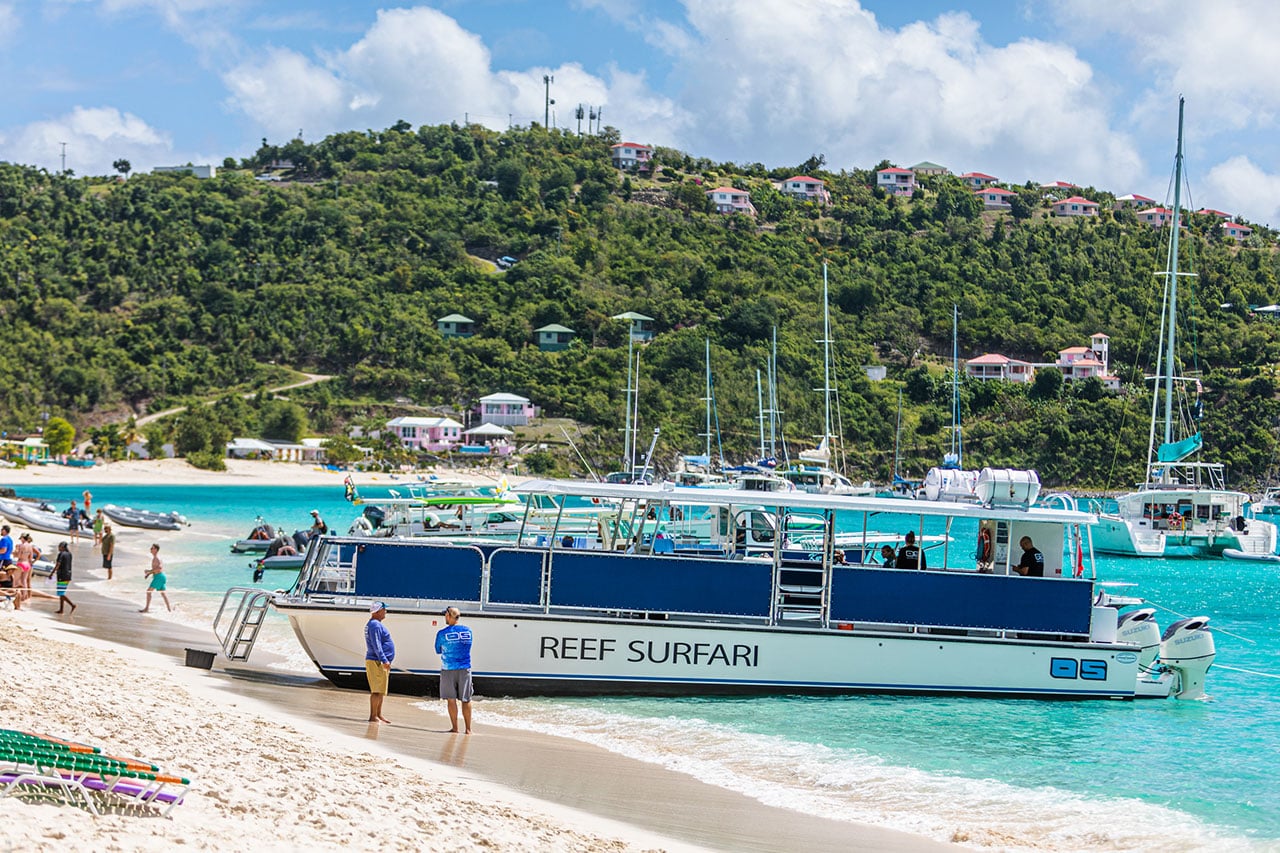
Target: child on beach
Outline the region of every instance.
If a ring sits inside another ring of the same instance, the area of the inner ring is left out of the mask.
[[[102,509],[98,509],[93,517],[94,547],[100,546],[102,542],[105,519]],[[86,498],[86,508],[88,502]]]
[[[167,585],[163,562],[158,556],[159,544],[152,544],[150,549],[152,556],[151,567],[144,572],[144,577],[150,577],[150,582],[146,592],[146,602],[144,608],[138,612],[147,613],[150,609],[153,592],[159,592],[166,605],[167,610],[172,611],[172,607],[167,596],[166,587]]]

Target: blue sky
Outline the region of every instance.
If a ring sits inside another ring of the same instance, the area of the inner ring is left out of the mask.
[[[1174,145],[1177,94],[1186,94],[1188,163],[1194,202],[1280,227],[1280,4],[1270,0],[918,0],[451,0],[400,6],[342,0],[0,0],[0,74],[5,81],[0,118],[0,159],[58,169],[62,142],[67,142],[67,166],[79,174],[108,174],[113,160],[125,156],[136,168],[246,156],[262,141],[317,140],[334,131],[384,128],[402,117],[415,125],[468,120],[499,128],[543,120],[543,75],[554,74],[555,124],[572,128],[578,103],[603,107],[604,121],[633,141],[671,146],[713,159],[787,167],[820,152],[833,170],[933,160],[957,172],[982,171],[1012,182],[1065,180],[1165,200]]]

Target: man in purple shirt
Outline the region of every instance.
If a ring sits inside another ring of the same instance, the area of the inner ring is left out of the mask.
[[[386,615],[386,607],[384,603],[376,601],[370,604],[370,617],[365,629],[366,651],[366,671],[370,692],[370,722],[389,722],[382,714],[383,701],[388,691],[391,664],[395,656],[395,648],[389,630],[381,623]]]
[[[440,688],[441,698],[447,700],[448,710],[451,722],[451,732],[458,733],[458,702],[462,703],[462,714],[466,733],[471,734],[471,702],[473,691],[470,667],[471,661],[472,632],[467,626],[459,624],[460,612],[458,608],[450,606],[444,612],[446,626],[436,633],[435,650],[441,657]]]

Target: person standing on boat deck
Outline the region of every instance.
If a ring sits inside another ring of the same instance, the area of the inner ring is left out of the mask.
[[[107,571],[107,579],[111,581],[113,574],[113,563],[115,540],[114,533],[111,524],[104,524],[103,529],[101,543],[102,567]]]
[[[446,700],[451,723],[451,732],[458,733],[458,702],[462,703],[462,715],[466,734],[471,734],[472,728],[471,703],[473,688],[470,668],[471,662],[472,632],[467,626],[459,624],[460,612],[456,607],[450,606],[444,612],[446,627],[437,632],[434,649],[441,658],[440,687],[441,698]]]
[[[310,511],[313,518],[313,523],[310,530],[311,537],[326,535],[328,532],[328,527],[319,514],[318,510],[314,510]]]
[[[66,542],[60,542],[57,547],[58,551],[55,563],[55,568],[59,606],[57,613],[61,615],[64,611],[64,605],[70,605],[72,614],[77,607],[66,594],[72,577],[72,555]]]
[[[382,714],[383,702],[388,691],[390,667],[395,655],[395,647],[389,631],[382,623],[386,615],[386,607],[384,603],[375,601],[369,605],[370,617],[365,627],[366,655],[365,663],[370,692],[370,709],[369,722],[389,722]]]
[[[923,550],[917,545],[914,531],[908,531],[905,535],[904,545],[898,552],[895,563],[895,567],[901,569],[918,569],[923,570],[927,569],[927,559]]]
[[[882,567],[895,567],[896,559],[896,555],[894,549],[891,545],[885,544],[881,549]]]
[[[1023,576],[1038,577],[1044,577],[1045,567],[1043,553],[1035,547],[1031,538],[1024,535],[1020,540],[1020,547],[1024,550],[1020,562],[1014,567],[1014,571]]]
[[[172,611],[172,607],[167,596],[167,581],[162,560],[158,557],[159,544],[153,544],[150,548],[152,559],[150,568],[144,572],[144,577],[150,578],[150,582],[146,592],[146,603],[140,613],[148,613],[151,605],[153,592],[159,592],[166,606],[167,610]]]

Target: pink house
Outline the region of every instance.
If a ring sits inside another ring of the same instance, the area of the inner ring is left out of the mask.
[[[999,354],[989,353],[967,361],[965,367],[967,375],[976,379],[1009,381],[1019,383],[1030,383],[1034,377],[1034,367],[1031,363],[1010,358]]]
[[[528,399],[518,395],[507,393],[496,393],[480,398],[477,408],[477,413],[481,423],[495,424],[499,426],[525,426],[538,414],[536,408]]]
[[[893,167],[877,171],[877,186],[892,195],[909,197],[914,194],[915,186],[915,173],[908,169]]]
[[[830,194],[822,180],[806,176],[794,176],[781,182],[778,188],[780,192],[800,201],[813,201],[826,205],[830,204]]]
[[[1195,212],[1199,215],[1206,215],[1215,216],[1227,220],[1231,219],[1231,214],[1219,210],[1206,208],[1201,208]]]
[[[1115,208],[1120,209],[1126,208],[1143,209],[1156,206],[1155,200],[1138,194],[1129,194],[1117,197],[1115,201]]]
[[[1223,222],[1221,226],[1226,236],[1239,242],[1242,241],[1251,235],[1252,229],[1245,225],[1238,223],[1228,221]]]
[[[460,443],[460,436],[463,425],[448,417],[398,417],[387,422],[386,429],[399,438],[402,445],[411,450],[436,451],[445,451],[450,450]]]
[[[1078,196],[1074,196],[1054,203],[1053,208],[1054,216],[1097,216],[1099,209],[1099,203]]]
[[[721,187],[706,192],[707,196],[711,199],[717,213],[743,213],[750,216],[756,216],[756,211],[751,202],[749,192],[731,187]]]
[[[972,188],[977,189],[981,189],[997,182],[997,178],[983,173],[973,172],[969,172],[960,176],[961,181]]]
[[[1095,333],[1091,338],[1091,343],[1089,347],[1082,346],[1070,347],[1059,351],[1058,359],[1054,364],[1061,372],[1065,382],[1079,381],[1092,377],[1098,378],[1108,390],[1119,390],[1120,386],[1119,378],[1109,373],[1109,336],[1103,333]]]
[[[1145,223],[1155,227],[1159,227],[1172,221],[1173,215],[1173,210],[1161,207],[1154,207],[1139,211],[1136,215],[1139,222]]]
[[[611,146],[611,158],[615,167],[621,169],[637,169],[641,171],[650,169],[653,151],[651,147],[631,142],[622,142]]]
[[[987,187],[974,192],[981,199],[986,209],[1007,210],[1011,208],[1010,197],[1015,196],[1017,192],[997,187]]]
[[[1076,189],[1077,185],[1068,182],[1060,181],[1056,181],[1040,185],[1041,190],[1067,190]]]

